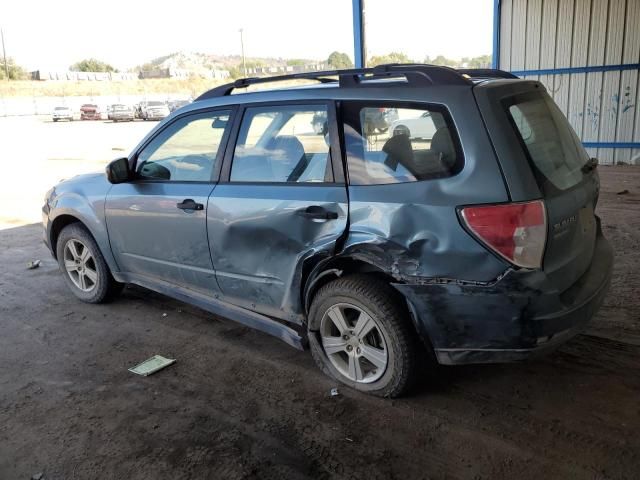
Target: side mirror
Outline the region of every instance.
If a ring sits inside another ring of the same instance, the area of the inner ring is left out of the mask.
[[[127,157],[122,157],[114,160],[109,163],[106,168],[106,175],[109,182],[113,184],[117,184],[126,182],[132,179],[133,175],[130,169],[129,163]]]

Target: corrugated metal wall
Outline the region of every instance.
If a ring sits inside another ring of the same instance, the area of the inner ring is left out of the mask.
[[[500,6],[499,69],[517,72],[575,67],[640,64],[640,0],[502,0]],[[519,73],[521,77],[538,79],[545,85],[567,117],[583,142],[640,142],[640,89],[638,68],[600,72],[531,75]],[[588,148],[589,153],[605,164],[620,162],[640,164],[640,148]]]

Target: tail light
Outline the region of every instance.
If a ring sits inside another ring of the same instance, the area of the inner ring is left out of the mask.
[[[541,268],[547,233],[547,227],[545,207],[543,200],[531,201],[533,202],[474,206],[466,207],[461,210],[462,217],[467,226],[477,238],[489,248],[510,262],[518,266],[528,268]]]

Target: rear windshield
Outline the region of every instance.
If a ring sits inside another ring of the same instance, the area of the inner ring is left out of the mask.
[[[513,125],[526,151],[543,190],[548,191],[550,187],[557,190],[566,190],[580,183],[583,179],[583,173],[581,169],[589,159],[577,136],[562,113],[549,96],[536,92],[511,98],[507,103],[508,112]]]

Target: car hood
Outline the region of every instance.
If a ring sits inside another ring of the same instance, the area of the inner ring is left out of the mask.
[[[59,183],[55,185],[55,190],[58,192],[69,190],[75,190],[77,186],[94,185],[103,183],[108,185],[109,183],[104,172],[92,172],[94,173],[79,174],[68,179],[62,179]]]
[[[112,184],[108,181],[105,172],[96,172],[94,173],[80,174],[68,179],[63,179],[47,192],[44,200],[52,206],[59,197],[69,195],[97,199],[104,199]]]

